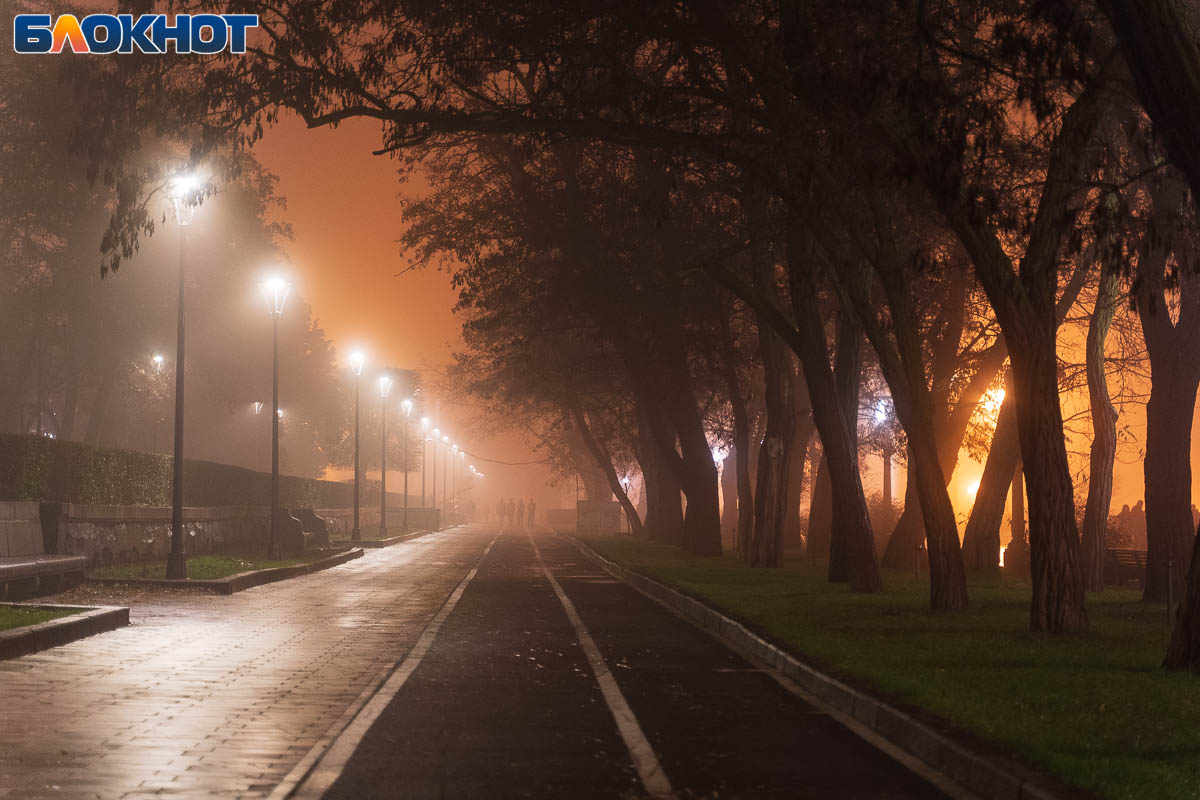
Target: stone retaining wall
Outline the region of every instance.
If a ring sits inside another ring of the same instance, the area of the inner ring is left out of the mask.
[[[40,555],[44,553],[43,539],[39,513],[39,504],[35,502],[0,502],[0,557]]]

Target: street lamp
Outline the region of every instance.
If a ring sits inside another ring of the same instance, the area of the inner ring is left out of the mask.
[[[275,560],[280,558],[279,523],[280,510],[279,503],[279,424],[282,414],[279,405],[279,323],[290,288],[290,283],[278,276],[272,276],[259,285],[267,304],[267,311],[272,318],[273,334],[273,362],[272,385],[273,411],[272,420],[272,452],[271,507],[269,550],[269,558]]]
[[[437,446],[440,441],[439,429],[435,427],[432,432],[432,440],[434,444],[432,452],[431,489],[431,498],[432,508],[437,508],[437,476],[436,472],[437,452]]]
[[[401,402],[401,407],[404,413],[403,432],[403,437],[402,442],[404,458],[404,488],[403,523],[403,531],[408,532],[408,489],[409,467],[408,436],[408,430],[409,420],[414,404],[412,398],[407,398]]]
[[[184,547],[183,492],[185,365],[185,277],[184,258],[187,228],[191,226],[202,181],[194,174],[181,174],[173,180],[168,194],[173,206],[177,223],[180,227],[178,273],[177,328],[177,348],[175,364],[175,404],[172,491],[172,510],[171,547],[167,558],[166,575],[167,579],[185,579],[187,575],[186,553]]]
[[[361,540],[360,523],[360,399],[361,377],[362,370],[365,360],[365,355],[360,351],[355,351],[349,355],[349,362],[355,378],[355,412],[354,447],[354,496],[353,505],[354,509],[351,539],[354,543]]]
[[[387,501],[386,478],[386,454],[387,442],[386,423],[387,399],[393,381],[391,377],[385,374],[379,377],[380,394],[382,402],[381,406],[381,429],[382,439],[381,462],[381,497],[380,538],[386,538],[386,509]]]
[[[431,423],[428,417],[423,417],[420,421],[422,432],[422,476],[421,480],[422,492],[422,508],[427,508],[426,485],[426,444],[429,440],[428,431]]]
[[[152,358],[157,373],[161,373],[162,367],[164,363],[164,357],[160,354],[155,354]]]

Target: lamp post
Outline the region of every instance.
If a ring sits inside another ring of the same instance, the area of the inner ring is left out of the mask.
[[[351,535],[351,541],[356,542],[361,540],[360,519],[360,403],[361,375],[366,356],[361,352],[356,350],[349,357],[349,362],[355,378],[355,417],[354,440],[354,455],[353,459],[354,473],[353,525]]]
[[[380,538],[386,538],[386,511],[387,501],[386,478],[386,460],[387,438],[386,421],[387,399],[392,383],[392,378],[385,374],[379,378],[380,394],[382,402],[381,407],[381,437],[382,441],[381,458],[381,495]]]
[[[404,532],[408,532],[408,489],[409,467],[408,432],[409,420],[414,404],[412,398],[407,398],[400,404],[404,414],[402,442],[404,462],[404,477],[403,528]]]
[[[450,441],[448,435],[443,434],[442,440],[443,448],[443,504],[446,510],[448,520],[451,507],[452,498],[448,493],[450,486],[448,477],[449,473]]]
[[[259,286],[267,302],[268,312],[272,318],[273,332],[273,361],[272,384],[273,411],[272,418],[271,509],[269,551],[269,559],[278,559],[280,555],[279,526],[280,505],[279,496],[279,425],[282,414],[279,406],[279,322],[291,286],[281,277],[270,277]]]
[[[439,429],[435,427],[432,432],[432,441],[434,444],[432,451],[431,491],[431,502],[433,508],[437,508],[437,474],[436,470],[437,458],[437,446],[440,440],[440,436]]]
[[[428,417],[422,417],[420,422],[422,430],[422,472],[421,476],[422,496],[422,508],[427,508],[426,485],[426,444],[429,438],[428,431],[430,425],[430,421]]]
[[[185,336],[185,262],[186,232],[193,219],[200,182],[196,175],[180,175],[173,181],[169,194],[180,230],[179,243],[177,317],[177,348],[175,366],[175,403],[172,490],[172,511],[171,546],[166,565],[166,577],[170,579],[182,579],[187,577],[187,566],[184,545],[183,497]]]

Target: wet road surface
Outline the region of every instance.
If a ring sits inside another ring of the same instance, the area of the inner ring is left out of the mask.
[[[807,798],[939,798],[940,791],[876,750],[711,637],[605,573],[564,538],[508,530],[498,538],[422,661],[368,730],[325,797],[642,797],[664,788],[678,797]],[[585,651],[568,604],[603,659],[666,781],[649,788]],[[560,602],[547,570],[567,599]]]

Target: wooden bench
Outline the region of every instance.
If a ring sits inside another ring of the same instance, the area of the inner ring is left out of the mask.
[[[1107,548],[1105,552],[1104,570],[1105,583],[1118,586],[1127,583],[1141,586],[1144,579],[1147,562],[1147,551],[1123,548]]]
[[[40,517],[36,503],[4,503],[4,518],[0,518],[0,599],[13,600],[53,593],[77,584],[82,581],[88,560],[83,556],[53,555],[45,553]]]

